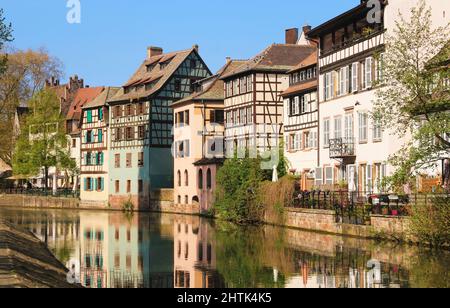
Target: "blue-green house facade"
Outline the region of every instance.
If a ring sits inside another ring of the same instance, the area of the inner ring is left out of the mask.
[[[199,55],[197,45],[188,50],[170,53],[163,53],[161,48],[149,47],[147,58],[137,71],[115,96],[108,102],[109,108],[110,137],[109,156],[109,205],[115,208],[122,207],[127,201],[131,201],[136,208],[142,209],[149,208],[151,191],[164,188],[173,188],[173,169],[172,142],[173,112],[170,106],[174,102],[189,95],[193,92],[195,82],[211,75],[210,71]]]

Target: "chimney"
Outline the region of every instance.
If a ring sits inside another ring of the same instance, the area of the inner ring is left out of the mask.
[[[147,48],[147,57],[148,59],[152,57],[162,55],[163,53],[163,49],[159,47],[158,47],[151,46]]]
[[[303,27],[303,32],[306,36],[311,30],[313,28],[309,25],[306,25],[304,26]]]
[[[297,28],[293,28],[291,29],[287,29],[286,32],[286,37],[285,35],[286,40],[286,44],[296,44],[298,40],[299,36],[299,29]]]
[[[195,44],[194,46],[193,44],[193,49],[195,49],[198,54],[199,52],[199,45]]]
[[[226,57],[226,64],[229,64],[231,61],[231,57]]]

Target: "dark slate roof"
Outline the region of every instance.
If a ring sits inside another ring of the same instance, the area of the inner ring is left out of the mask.
[[[192,101],[201,101],[224,100],[224,82],[220,78],[224,75],[234,70],[247,61],[245,60],[230,60],[227,64],[220,69],[214,76],[206,78],[198,83],[203,84],[208,84],[204,87],[202,86],[200,91],[196,92],[189,96],[185,98],[175,102],[171,105],[173,106]]]
[[[146,98],[160,91],[180,66],[188,57],[193,52],[197,53],[197,47],[195,46],[190,49],[182,51],[173,52],[155,56],[148,58],[141,64],[137,70],[129,80],[116,95],[109,100],[108,103],[127,101],[135,99]],[[125,94],[125,88],[131,86],[144,85],[153,82],[157,82],[150,90],[145,90],[145,87],[138,91],[133,91]],[[157,64],[151,71],[147,71],[147,67],[154,64],[167,62],[170,61],[162,70]]]
[[[295,67],[300,62],[316,50],[316,47],[304,45],[280,44],[273,44],[267,48],[262,52],[233,71],[221,77],[221,79],[227,79],[242,74],[254,71],[262,71],[287,72]]]

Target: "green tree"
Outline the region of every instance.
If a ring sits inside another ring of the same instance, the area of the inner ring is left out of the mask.
[[[77,164],[70,157],[67,138],[65,132],[65,118],[61,115],[59,101],[54,91],[47,89],[36,94],[29,102],[30,114],[26,119],[26,126],[22,131],[16,146],[15,153],[13,157],[13,173],[25,176],[35,176],[42,171],[45,181],[45,188],[48,188],[49,168],[54,167],[60,170],[74,170]]]
[[[443,158],[449,157],[450,149],[450,143],[446,137],[450,130],[450,107],[448,87],[448,82],[450,75],[448,64],[450,43],[449,26],[434,28],[432,24],[431,9],[426,7],[425,2],[421,0],[417,6],[411,10],[411,17],[407,20],[401,13],[392,34],[386,35],[386,52],[380,57],[383,77],[381,81],[382,85],[377,91],[377,98],[374,104],[373,117],[384,127],[389,127],[392,132],[402,138],[411,134],[411,140],[402,147],[400,151],[390,158],[390,162],[397,170],[390,180],[391,184],[397,187],[408,182],[411,178],[417,175],[426,168],[436,168]],[[443,58],[448,65],[441,65]]]
[[[4,43],[13,41],[12,34],[12,28],[11,24],[6,24],[5,19],[4,15],[3,17],[4,12],[0,7],[0,55],[2,52]],[[4,70],[5,70],[6,66],[7,57],[3,55],[0,59],[0,75],[3,74]]]
[[[46,80],[53,76],[59,78],[62,74],[62,65],[59,60],[50,56],[46,51],[42,50],[13,51],[9,53],[7,67],[3,74],[0,74],[0,135],[4,138],[0,138],[0,159],[11,165],[12,161],[12,155],[19,132],[15,122],[15,113],[18,106],[26,106],[28,101],[32,98],[34,94],[44,88]]]
[[[261,168],[261,159],[243,158],[235,158],[226,160],[223,167],[218,171],[217,180],[216,199],[214,209],[219,218],[232,221],[239,223],[252,223],[259,222],[262,217],[263,208],[259,199],[258,193],[261,182],[265,179],[265,172]]]

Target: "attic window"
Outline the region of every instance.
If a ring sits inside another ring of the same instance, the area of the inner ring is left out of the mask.
[[[150,72],[156,67],[157,63],[152,64],[148,65],[147,66],[147,72]]]
[[[162,62],[158,65],[160,65],[160,69],[162,70],[166,68],[171,62],[171,60],[166,60],[168,61]]]
[[[157,81],[152,81],[154,82],[147,83],[145,86],[145,90],[147,91],[151,89],[156,85]]]

